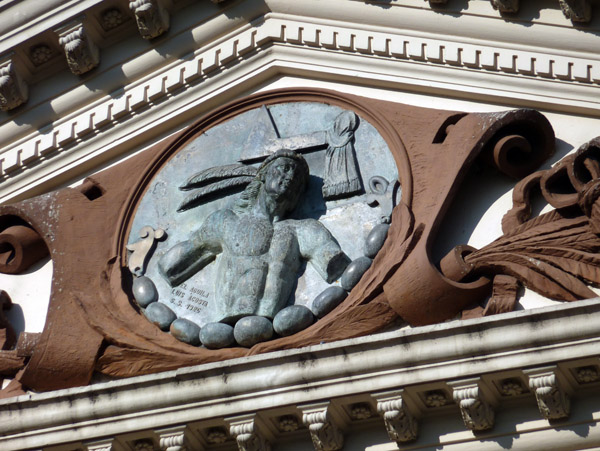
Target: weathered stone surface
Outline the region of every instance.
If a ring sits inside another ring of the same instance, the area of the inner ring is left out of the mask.
[[[267,318],[259,316],[248,316],[239,320],[234,327],[234,337],[238,344],[245,347],[250,347],[258,343],[271,339],[273,332],[273,326],[270,320]]]
[[[231,346],[234,342],[234,338],[233,327],[224,323],[208,323],[200,330],[200,338],[203,345],[210,349],[219,349]]]
[[[195,323],[187,319],[179,318],[171,323],[170,330],[171,334],[180,341],[196,346],[200,344],[200,327]]]
[[[314,317],[310,309],[302,305],[291,305],[281,310],[275,317],[273,321],[273,328],[279,335],[284,336],[292,335],[308,327],[313,323]]]
[[[152,280],[145,276],[143,276],[138,278],[134,278],[132,289],[133,293],[135,299],[141,307],[145,308],[152,303],[158,300],[158,293],[156,288]]]
[[[313,302],[312,307],[312,311],[317,318],[322,318],[336,307],[346,298],[348,293],[342,288],[338,286],[330,286],[318,295]]]
[[[367,237],[365,241],[365,256],[370,258],[374,258],[385,242],[390,225],[388,224],[377,224],[371,231]]]
[[[364,273],[368,270],[372,263],[372,260],[369,258],[364,256],[358,258],[354,260],[350,263],[342,275],[340,282],[343,289],[347,291],[351,291],[354,286],[358,283]]]
[[[168,330],[172,322],[177,318],[174,312],[167,306],[159,302],[156,302],[149,304],[145,311],[145,314],[148,319],[156,325],[162,330]]]

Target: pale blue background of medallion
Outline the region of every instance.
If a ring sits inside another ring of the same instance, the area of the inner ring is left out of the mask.
[[[189,177],[204,169],[236,162],[255,123],[259,108],[241,114],[208,130],[176,154],[153,179],[135,214],[128,243],[139,241],[139,231],[146,225],[166,230],[168,239],[159,242],[145,274],[155,282],[159,293],[159,300],[173,309],[179,317],[187,318],[201,325],[211,321],[210,303],[214,301],[214,281],[218,259],[186,282],[184,298],[178,297],[157,270],[157,259],[176,243],[185,240],[202,222],[205,217],[215,210],[229,206],[236,197],[236,193],[178,214],[176,209],[188,193],[178,189]],[[310,168],[311,178],[303,200],[292,216],[299,218],[313,217],[320,220],[332,233],[348,256],[353,259],[363,255],[365,238],[374,225],[380,221],[381,209],[367,206],[364,194],[336,201],[324,202],[321,194],[322,178],[325,166],[325,150],[304,154]],[[298,102],[268,106],[281,138],[328,129],[336,118],[343,110],[338,107],[314,102]],[[368,191],[368,180],[378,174],[390,181],[398,177],[397,167],[386,143],[374,127],[359,116],[359,125],[355,133],[355,149],[363,185]],[[295,293],[289,302],[311,306],[314,297],[328,286],[308,263],[301,271]],[[191,287],[209,293],[208,299],[190,292]],[[189,301],[190,296],[195,296],[208,304]],[[198,309],[188,309],[188,304]]]

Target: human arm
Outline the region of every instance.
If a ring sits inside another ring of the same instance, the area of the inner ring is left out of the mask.
[[[303,258],[309,261],[323,279],[330,283],[339,278],[350,262],[348,256],[343,252],[335,239],[326,227],[318,221],[311,219],[307,219],[298,222],[296,230],[300,252]]]
[[[177,244],[170,249],[160,258],[158,263],[159,271],[171,286],[177,286],[195,274],[208,264],[213,261],[217,254],[222,251],[221,239],[221,235],[224,219],[223,211],[217,211],[209,216],[198,230],[193,233],[190,239]]]

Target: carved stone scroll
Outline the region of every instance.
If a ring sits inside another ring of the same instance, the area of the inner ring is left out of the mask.
[[[342,449],[344,441],[344,436],[342,432],[332,419],[330,402],[324,402],[297,407],[303,412],[303,422],[309,429],[313,445],[316,451],[336,451]]]
[[[386,429],[390,440],[397,442],[399,446],[405,443],[416,440],[418,436],[418,421],[406,404],[401,390],[396,392],[390,392],[373,395],[377,402],[377,412],[383,416]]]
[[[59,38],[59,43],[64,50],[67,63],[72,73],[76,75],[82,75],[96,67],[100,61],[100,56],[99,49],[85,29],[83,21],[83,16],[77,20],[73,21],[57,30]]]
[[[22,225],[13,225],[0,232],[0,272],[11,274],[18,274],[24,271],[37,262],[48,255],[48,249],[44,241],[36,231],[29,227]]]
[[[587,23],[591,21],[592,15],[592,8],[590,0],[559,0],[560,6],[566,18],[574,22]]]
[[[524,371],[529,378],[529,387],[534,392],[540,413],[548,420],[557,420],[567,418],[570,413],[570,401],[569,388],[565,381],[561,377],[556,367],[547,367],[538,369]]]
[[[270,451],[271,447],[270,443],[264,434],[264,426],[260,424],[256,414],[249,414],[225,419],[230,425],[230,433],[236,440],[240,451]]]
[[[14,109],[27,101],[28,97],[28,86],[17,71],[13,59],[15,54],[9,53],[0,58],[0,110],[7,111]]]
[[[494,424],[495,414],[489,399],[488,400],[481,386],[481,381],[476,379],[461,381],[457,381],[450,384],[453,388],[453,397],[455,401],[459,406],[463,421],[466,427],[474,431],[483,431],[493,428]]]
[[[167,31],[170,25],[170,17],[168,11],[164,8],[159,0],[129,0],[129,6],[134,14],[140,35],[145,39],[152,39],[159,36]]]

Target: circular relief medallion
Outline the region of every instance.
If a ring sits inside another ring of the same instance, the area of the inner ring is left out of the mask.
[[[397,167],[386,143],[372,125],[352,111],[316,102],[292,102],[259,107],[242,113],[209,129],[186,144],[156,174],[138,205],[128,239],[129,266],[134,276],[133,295],[149,319],[184,342],[214,348],[235,345],[249,346],[276,336],[289,335],[309,326],[337,306],[358,281],[385,240],[391,209],[400,197]]]

